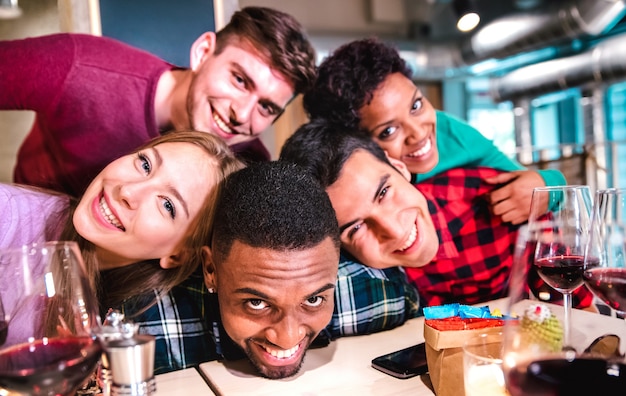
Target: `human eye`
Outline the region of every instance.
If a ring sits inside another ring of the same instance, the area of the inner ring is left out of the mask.
[[[263,116],[267,117],[271,117],[277,115],[278,111],[275,106],[265,103],[261,103],[259,107],[260,107],[260,112]]]
[[[139,164],[139,166],[143,171],[147,176],[151,173],[152,167],[151,163],[148,157],[144,154],[140,152],[138,153],[137,154],[137,160]]]
[[[234,84],[241,88],[245,88],[247,84],[246,80],[243,75],[240,74],[236,72],[233,72],[233,80]]]
[[[172,219],[176,219],[176,208],[174,204],[169,198],[165,197],[162,196],[161,198],[163,201],[163,207],[169,214]]]
[[[363,223],[357,223],[350,227],[350,228],[347,235],[349,239],[353,239],[356,233],[360,230],[363,225]]]
[[[390,186],[386,186],[382,188],[379,193],[378,196],[379,201],[383,199],[387,194],[389,192]]]
[[[314,297],[310,297],[306,300],[305,301],[305,305],[307,305],[309,307],[319,307],[325,300],[326,299],[322,296],[312,296]]]
[[[250,299],[246,301],[246,306],[254,310],[260,311],[268,307],[268,304],[264,301],[260,299]]]
[[[411,111],[414,112],[418,112],[422,109],[423,105],[423,97],[418,97],[414,102],[411,108]]]
[[[397,130],[397,127],[387,127],[378,134],[378,139],[383,140],[387,140],[393,136]]]

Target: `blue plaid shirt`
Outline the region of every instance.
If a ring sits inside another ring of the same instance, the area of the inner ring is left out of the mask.
[[[215,307],[211,306],[210,297],[204,285],[201,271],[197,271],[190,278],[174,288],[167,294],[158,299],[156,304],[137,316],[132,316],[136,306],[142,306],[139,298],[124,303],[121,309],[131,320],[139,325],[139,333],[155,335],[155,360],[154,373],[158,374],[191,367],[203,362],[217,359],[221,356],[217,353],[216,340],[220,336],[212,330],[213,317],[220,318]]]
[[[400,267],[394,267],[386,269],[375,269],[361,264],[342,252],[340,259],[337,283],[335,293],[335,306],[331,322],[326,329],[334,339],[339,336],[368,334],[397,327],[409,319],[421,315],[418,292],[416,288],[408,283],[404,270]]]
[[[125,303],[120,309],[138,325],[140,333],[155,335],[155,374],[159,374],[195,366],[203,362],[220,359],[234,360],[244,358],[243,351],[229,339],[221,324],[217,295],[209,293],[204,284],[201,271],[197,271],[191,277],[162,297],[152,306],[137,316],[132,316],[135,306],[142,306],[138,298]],[[403,269],[398,267],[383,270],[370,268],[342,255],[339,265],[338,279],[335,294],[335,307],[332,319],[324,333],[332,338],[348,335],[367,334],[389,329],[403,324],[406,320],[421,314],[418,295],[416,289],[408,283]]]

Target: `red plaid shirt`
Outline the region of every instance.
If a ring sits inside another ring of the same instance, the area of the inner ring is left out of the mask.
[[[507,296],[509,279],[517,234],[518,226],[502,222],[501,217],[492,215],[489,204],[485,195],[497,187],[482,181],[502,172],[489,168],[458,168],[443,172],[415,186],[427,197],[431,216],[438,234],[440,245],[435,259],[428,265],[418,268],[405,268],[408,278],[417,287],[424,307],[455,302],[466,304],[476,304]],[[592,294],[583,286],[573,293],[573,305],[577,307],[586,307],[592,304]],[[530,289],[536,291],[550,289],[539,277],[530,281]],[[555,298],[561,295],[557,292],[553,291]]]

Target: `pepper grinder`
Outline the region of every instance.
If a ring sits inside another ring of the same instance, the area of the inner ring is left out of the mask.
[[[155,337],[150,335],[137,334],[138,326],[125,319],[123,314],[115,310],[110,310],[105,319],[100,337],[103,348],[99,378],[101,383],[102,392],[103,396],[150,396],[156,391],[156,382],[154,377]]]

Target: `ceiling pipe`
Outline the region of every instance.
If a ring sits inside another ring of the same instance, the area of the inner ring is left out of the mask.
[[[522,97],[534,97],[548,93],[595,84],[607,84],[626,79],[626,33],[604,40],[591,49],[577,55],[544,62],[520,68],[509,73],[502,77],[491,79],[490,84],[490,93],[495,102],[500,102]]]
[[[514,56],[526,52],[526,58],[532,59],[528,54],[539,49],[546,48],[555,43],[564,43],[583,36],[595,37],[609,30],[626,12],[626,0],[573,0],[557,7],[552,6],[547,11],[531,12],[499,18],[487,24],[462,42],[424,43],[407,43],[404,47],[405,51],[403,55],[416,73],[416,78],[426,80],[460,76],[466,73],[465,67],[490,59],[519,58]],[[528,62],[520,59],[520,62],[507,62],[516,67],[526,66]]]
[[[596,36],[610,29],[624,14],[626,10],[626,3],[622,0],[575,0],[556,7],[552,6],[548,11],[530,12],[520,15],[506,16],[493,21],[482,28],[464,42],[461,49],[462,57],[467,63],[473,63],[490,58],[502,58],[523,52],[536,49],[557,43],[567,39],[571,40],[584,36]]]

